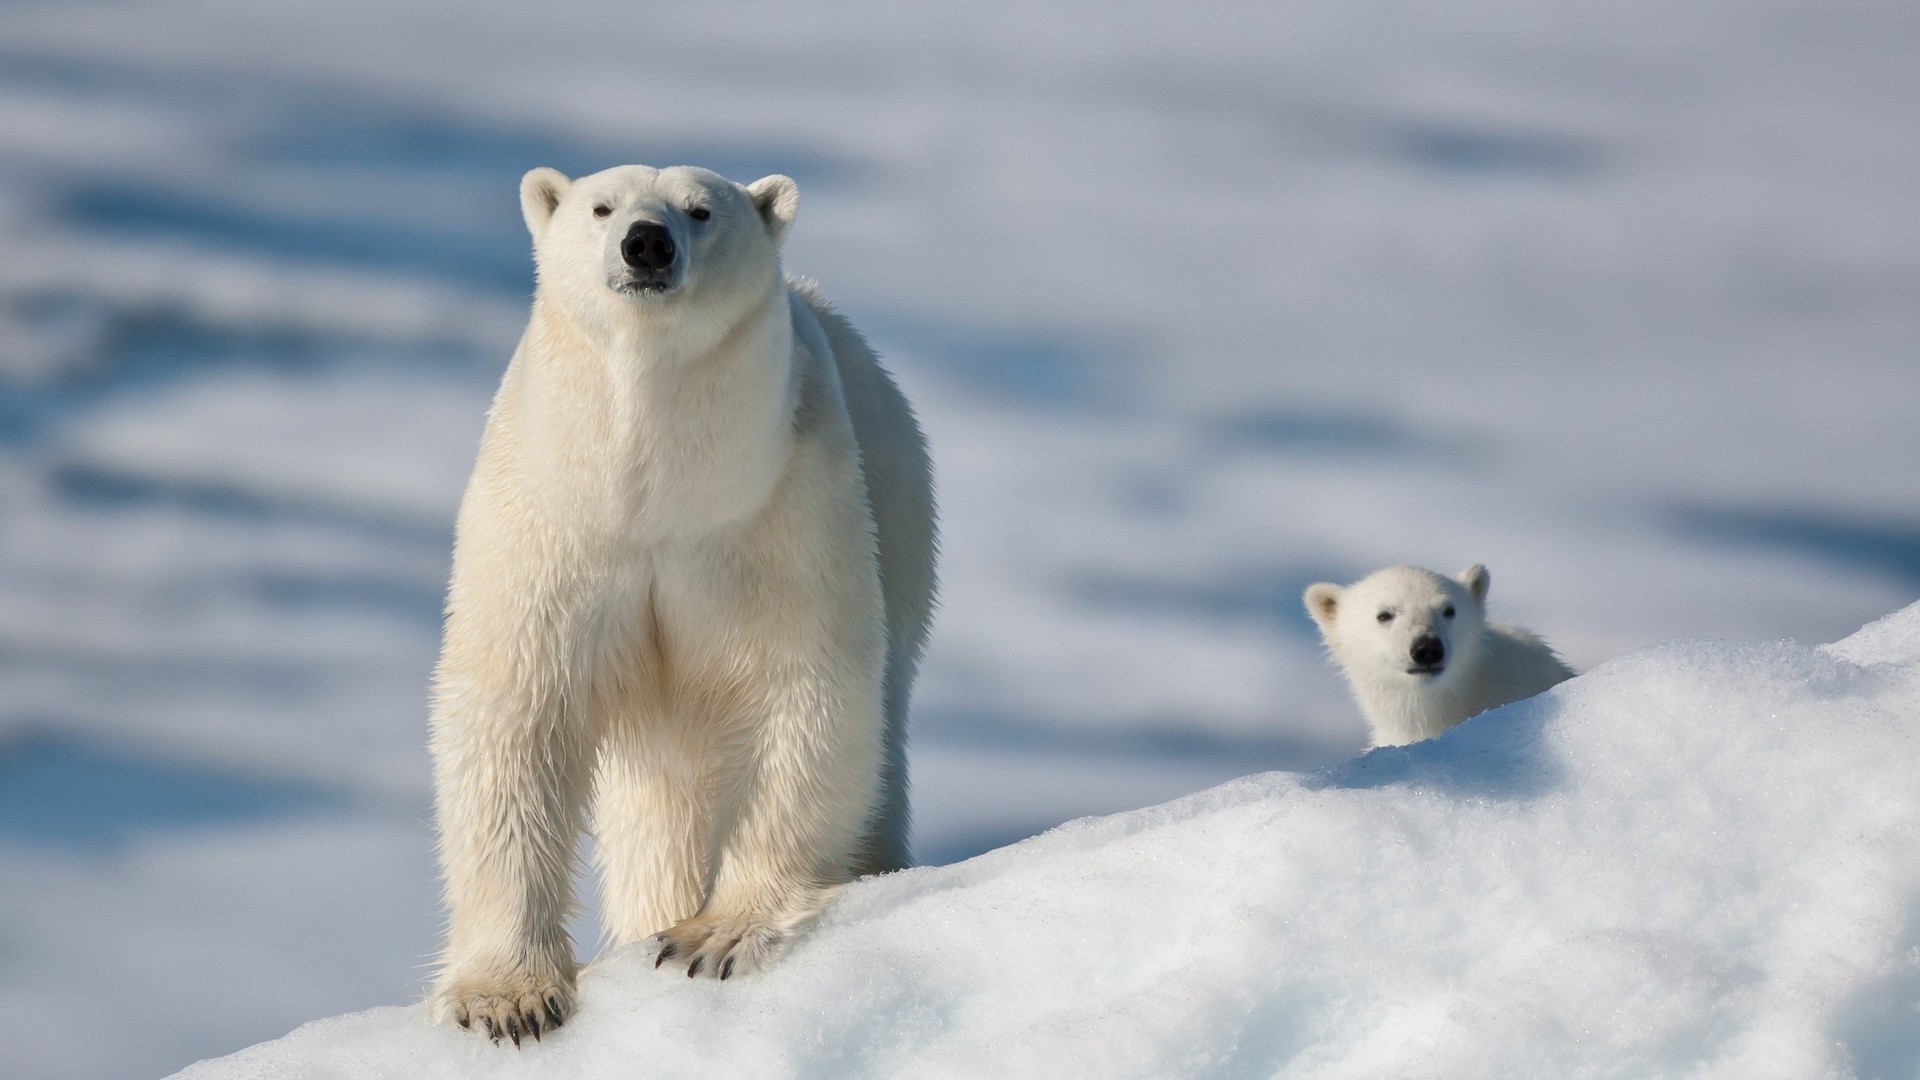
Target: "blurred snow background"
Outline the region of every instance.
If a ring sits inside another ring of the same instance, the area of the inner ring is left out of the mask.
[[[802,185],[788,269],[817,277],[879,345],[920,409],[936,453],[946,534],[945,601],[917,702],[914,763],[921,857],[948,863],[1078,816],[1150,804],[1251,771],[1320,767],[1358,750],[1363,728],[1298,605],[1302,587],[1399,561],[1493,568],[1495,612],[1545,633],[1579,668],[1669,638],[1833,640],[1920,594],[1920,8],[1895,0],[1279,5],[708,5],[369,3],[299,5],[159,1],[0,5],[0,1005],[16,1023],[0,1077],[149,1076],[277,1034],[310,1017],[410,999],[436,939],[423,716],[453,514],[491,388],[516,336],[532,280],[514,187],[526,167],[696,162],[743,180],[782,170]]]

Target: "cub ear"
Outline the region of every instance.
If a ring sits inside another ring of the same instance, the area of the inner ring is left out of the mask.
[[[531,235],[537,240],[543,234],[560,202],[570,188],[572,181],[562,173],[552,168],[541,167],[530,170],[523,176],[520,186],[520,201],[524,220]]]
[[[1307,611],[1323,631],[1331,628],[1337,614],[1339,600],[1343,591],[1342,587],[1335,584],[1322,582],[1310,586],[1305,592],[1303,598]]]
[[[1474,564],[1461,572],[1456,579],[1467,587],[1476,602],[1484,602],[1490,586],[1490,573],[1484,565]]]
[[[758,179],[744,189],[775,244],[780,244],[784,233],[795,217],[798,197],[797,184],[789,177],[778,173]]]

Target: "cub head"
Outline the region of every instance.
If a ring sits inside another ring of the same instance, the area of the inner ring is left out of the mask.
[[[1352,677],[1389,683],[1426,684],[1442,682],[1467,665],[1479,648],[1485,625],[1485,601],[1491,578],[1485,567],[1475,564],[1453,579],[1413,566],[1397,566],[1381,570],[1346,588],[1323,582],[1307,588],[1303,599],[1334,659]]]
[[[520,189],[522,213],[533,239],[539,287],[577,305],[605,304],[645,311],[672,309],[697,299],[701,312],[723,316],[732,302],[744,305],[761,298],[780,280],[779,248],[797,207],[797,187],[789,177],[773,174],[744,187],[705,169],[678,166],[662,169],[632,164],[573,179],[551,168],[534,168],[523,177]]]

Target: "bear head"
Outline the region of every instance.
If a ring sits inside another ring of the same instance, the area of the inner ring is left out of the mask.
[[[656,318],[682,311],[697,311],[701,320],[721,325],[763,298],[781,281],[779,247],[797,207],[797,187],[791,178],[776,174],[743,186],[702,168],[628,165],[573,179],[551,168],[534,168],[523,177],[520,189],[522,213],[532,237],[540,292],[584,313],[596,310],[605,318],[635,315]]]
[[[1485,567],[1475,564],[1453,579],[1412,565],[1379,570],[1349,587],[1320,582],[1305,590],[1304,601],[1335,661],[1353,678],[1389,684],[1431,685],[1446,682],[1468,667],[1479,650],[1485,626],[1485,601],[1491,578]]]

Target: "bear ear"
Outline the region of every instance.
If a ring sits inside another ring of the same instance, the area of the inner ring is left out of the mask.
[[[523,176],[520,187],[520,200],[524,219],[529,231],[536,240],[543,234],[560,202],[570,188],[572,181],[562,173],[552,168],[540,167],[529,171]]]
[[[1335,584],[1322,582],[1310,586],[1305,592],[1303,598],[1307,610],[1314,620],[1323,630],[1330,629],[1337,614],[1339,599],[1343,591],[1342,587]]]
[[[1484,602],[1490,586],[1490,573],[1484,565],[1474,564],[1461,572],[1456,579],[1467,588],[1476,602]]]
[[[780,243],[784,233],[795,217],[798,195],[796,183],[788,176],[777,174],[761,178],[746,187],[745,191],[776,245]]]

